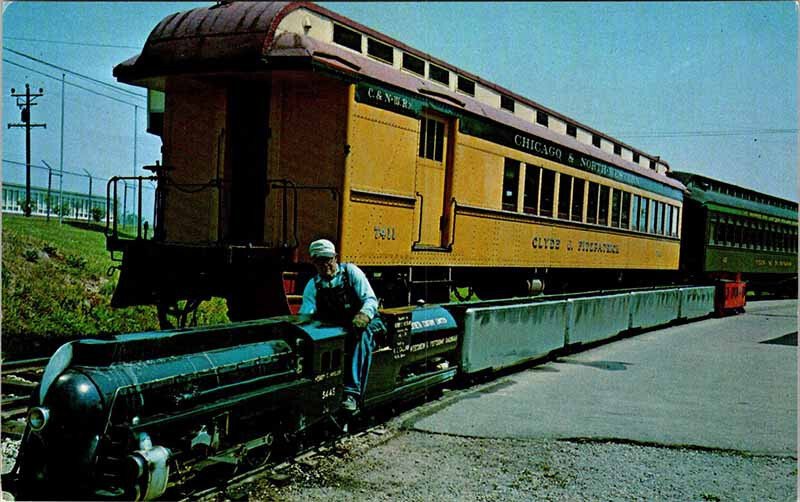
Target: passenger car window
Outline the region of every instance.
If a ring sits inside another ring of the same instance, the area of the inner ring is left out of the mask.
[[[540,168],[534,165],[526,164],[523,200],[523,212],[530,214],[538,214],[539,187],[540,177]]]
[[[519,183],[520,162],[506,157],[505,161],[503,181],[502,200],[502,209],[509,211],[517,211],[517,207]]]
[[[571,200],[572,184],[573,177],[562,173],[559,176],[559,185],[558,208],[558,218],[568,220]]]
[[[550,217],[554,216],[553,215],[555,177],[555,172],[543,168],[541,174],[541,190],[540,201],[541,199],[540,215]]]
[[[571,219],[574,221],[583,221],[584,193],[585,182],[583,179],[575,178],[573,183],[572,206],[572,212]]]

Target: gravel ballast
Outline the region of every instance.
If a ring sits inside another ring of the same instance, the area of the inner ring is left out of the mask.
[[[608,442],[525,439],[495,439],[459,437],[402,429],[396,419],[377,432],[342,439],[335,450],[293,464],[277,475],[265,477],[229,492],[222,500],[304,501],[407,501],[453,500],[491,501],[545,500],[562,501],[626,500],[735,501],[797,501],[797,461],[790,457],[754,456],[742,452],[714,451]],[[3,443],[3,471],[9,470],[16,454],[16,442],[5,439]]]
[[[527,439],[497,439],[458,437],[397,428],[390,423],[385,433],[347,439],[343,443],[343,455],[324,455],[309,463],[295,464],[288,469],[289,479],[277,485],[266,478],[244,488],[240,496],[255,500],[320,501],[390,501],[470,500],[479,501],[543,500],[661,500],[704,501],[712,500],[796,501],[797,462],[794,458],[750,455],[742,452],[716,451],[610,442]]]

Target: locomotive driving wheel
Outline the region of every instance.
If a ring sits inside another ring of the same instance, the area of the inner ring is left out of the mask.
[[[273,456],[275,444],[275,434],[269,433],[258,440],[259,444],[255,445],[251,448],[247,449],[241,459],[241,463],[238,470],[251,470],[266,465]]]
[[[183,328],[189,326],[197,326],[197,309],[205,298],[195,298],[186,300],[161,300],[157,305],[157,313],[159,324],[161,329]]]

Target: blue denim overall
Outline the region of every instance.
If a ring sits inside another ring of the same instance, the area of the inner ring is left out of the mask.
[[[346,343],[346,352],[352,352],[351,368],[349,372],[345,371],[345,379],[344,392],[354,396],[358,401],[362,400],[367,384],[367,379],[371,362],[374,345],[374,335],[383,332],[386,328],[377,314],[364,329],[360,330],[352,326],[352,319],[360,310],[362,303],[351,284],[349,270],[347,264],[342,264],[341,270],[342,276],[342,285],[331,287],[321,287],[320,281],[316,281],[316,315],[319,319],[348,327],[349,334]]]

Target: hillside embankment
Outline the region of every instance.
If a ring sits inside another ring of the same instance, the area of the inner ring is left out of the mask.
[[[121,309],[111,308],[110,302],[119,274],[118,270],[110,268],[120,264],[113,261],[105,247],[105,238],[102,225],[83,222],[59,222],[54,218],[49,221],[39,218],[2,215],[2,355],[5,360],[47,356],[64,342],[75,339],[158,329],[156,310],[154,306],[140,306]],[[227,322],[227,308],[222,298],[202,303],[198,316],[199,325]]]

